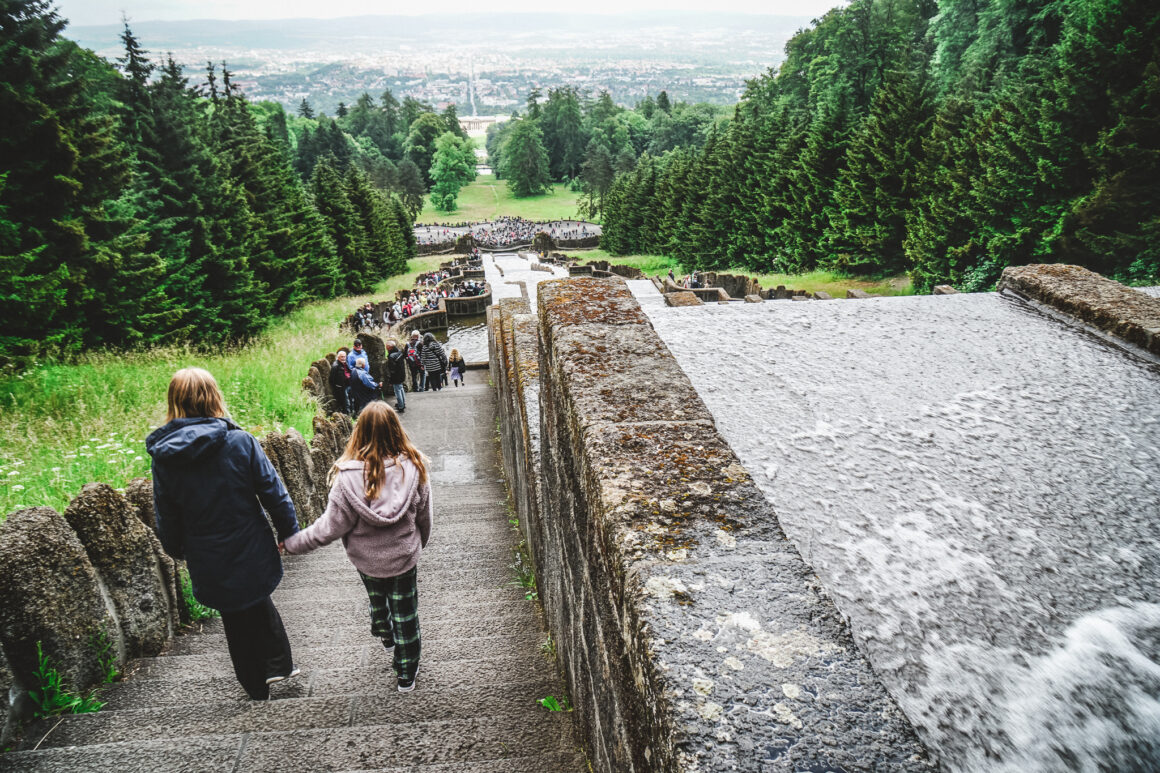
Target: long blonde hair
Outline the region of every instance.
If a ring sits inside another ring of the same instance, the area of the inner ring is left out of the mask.
[[[167,397],[167,423],[179,418],[204,417],[223,417],[227,415],[223,394],[212,374],[203,369],[192,367],[178,370],[169,382]]]
[[[389,459],[396,460],[400,457],[407,457],[419,471],[419,485],[425,484],[428,479],[426,458],[411,442],[396,413],[388,404],[382,401],[374,401],[367,405],[360,414],[351,436],[342,455],[331,470],[331,480],[335,476],[342,462],[356,460],[364,462],[365,494],[369,502],[377,498],[385,481],[385,462]]]

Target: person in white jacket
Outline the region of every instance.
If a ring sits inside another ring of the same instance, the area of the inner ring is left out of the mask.
[[[341,538],[350,561],[358,570],[370,598],[372,634],[381,639],[386,650],[393,650],[393,665],[400,693],[413,691],[420,661],[421,647],[417,600],[417,562],[430,537],[432,517],[431,493],[425,457],[412,445],[396,414],[387,403],[378,401],[370,403],[360,414],[348,444],[331,471],[332,486],[326,511],[311,527],[285,540],[282,546],[287,554],[305,553]]]

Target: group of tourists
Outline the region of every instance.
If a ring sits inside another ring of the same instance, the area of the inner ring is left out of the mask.
[[[406,408],[406,385],[410,382],[410,392],[437,391],[453,383],[456,388],[465,383],[466,364],[457,349],[452,348],[449,356],[433,334],[413,331],[405,344],[401,346],[393,339],[387,342],[385,378],[377,383],[370,373],[371,357],[365,350],[361,339],[356,338],[351,349],[338,349],[328,379],[336,405],[336,410],[356,417],[372,402],[382,398],[385,386],[389,385],[393,391],[396,411],[403,413]]]
[[[468,280],[443,287],[413,290],[393,303],[385,306],[381,313],[375,312],[379,304],[369,302],[355,311],[353,318],[355,330],[371,330],[378,331],[417,314],[438,309],[439,298],[473,297],[487,293],[487,286],[484,281]]]
[[[177,371],[169,385],[167,423],[148,436],[145,444],[151,456],[156,530],[166,554],[185,563],[196,600],[220,612],[227,646],[237,679],[252,700],[268,700],[271,685],[299,675],[284,624],[270,596],[284,576],[280,554],[304,554],[340,538],[368,593],[372,634],[390,654],[398,691],[406,694],[415,688],[421,652],[417,586],[417,562],[432,533],[432,503],[427,458],[412,444],[397,415],[385,401],[370,402],[362,409],[343,453],[330,470],[331,488],[325,513],[307,529],[300,530],[293,500],[256,438],[230,420],[222,393],[211,373],[194,367]]]
[[[536,222],[515,216],[504,216],[493,221],[481,223],[439,224],[416,226],[417,243],[426,245],[452,243],[465,233],[470,233],[478,244],[492,248],[505,248],[531,243],[537,233],[546,232],[554,239],[580,239],[599,233],[589,228],[589,224],[579,221],[564,220],[541,222]]]
[[[672,269],[670,267],[668,274],[669,279],[675,284],[686,289],[699,289],[705,287],[700,272],[695,271],[692,273],[684,276],[678,281]]]

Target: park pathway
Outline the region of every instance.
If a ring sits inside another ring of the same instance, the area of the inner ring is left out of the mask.
[[[178,637],[167,655],[134,662],[130,678],[104,691],[107,706],[97,714],[65,717],[36,750],[0,755],[0,771],[383,771],[511,773],[586,770],[568,714],[547,712],[537,700],[564,694],[556,665],[540,651],[547,636],[534,604],[513,583],[512,548],[518,537],[509,524],[495,446],[496,400],[485,371],[470,371],[471,385],[409,396],[404,423],[415,442],[432,460],[434,515],[432,538],[418,565],[423,658],[415,692],[398,694],[387,654],[370,634],[365,591],[339,542],[306,556],[286,557],[286,576],[274,597],[291,638],[301,676],[273,687],[270,702],[249,702],[234,679],[219,621],[210,622],[201,633]]]

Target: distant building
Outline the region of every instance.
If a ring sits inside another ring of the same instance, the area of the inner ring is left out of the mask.
[[[467,116],[459,118],[459,122],[463,130],[468,133],[486,131],[489,126],[496,123],[501,123],[508,120],[508,116],[498,115],[500,116]]]

